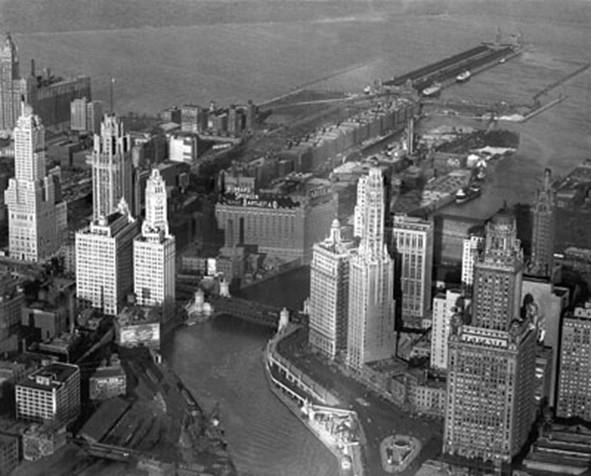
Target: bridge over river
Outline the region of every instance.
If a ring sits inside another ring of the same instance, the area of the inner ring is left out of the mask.
[[[245,321],[255,324],[277,329],[278,327],[280,315],[282,309],[278,307],[240,298],[216,296],[209,296],[206,300],[210,303],[213,309],[213,317],[221,315],[230,315]],[[290,311],[290,320],[295,323],[303,323],[307,322],[307,316],[300,312]]]

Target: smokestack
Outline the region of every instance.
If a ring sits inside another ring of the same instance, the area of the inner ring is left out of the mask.
[[[36,77],[35,62],[35,60],[33,59],[31,59],[31,75],[32,77]]]

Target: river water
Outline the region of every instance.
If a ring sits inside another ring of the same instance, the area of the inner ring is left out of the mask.
[[[30,57],[37,57],[39,68],[50,65],[55,72],[91,74],[95,97],[107,98],[108,78],[116,76],[116,105],[118,111],[156,112],[170,105],[192,102],[206,104],[211,98],[222,104],[272,98],[304,84],[340,71],[348,71],[316,84],[314,88],[358,91],[375,78],[388,78],[493,38],[498,25],[511,34],[520,29],[531,44],[523,55],[471,79],[467,84],[445,90],[443,97],[491,101],[510,100],[526,104],[535,92],[591,59],[588,22],[550,21],[521,17],[487,16],[476,13],[432,16],[384,15],[373,11],[368,1],[368,14],[361,17],[308,22],[209,25],[79,32],[15,34],[24,66]],[[225,317],[217,321],[179,330],[163,351],[190,389],[209,407],[219,401],[232,454],[241,474],[264,476],[337,475],[336,461],[267,389],[260,358],[269,332]],[[518,154],[500,164],[494,177],[490,177],[482,198],[450,211],[470,216],[490,215],[505,199],[510,203],[530,201],[546,166],[552,167],[557,174],[563,174],[587,156],[590,145],[591,77],[589,70],[559,88],[569,99],[517,128],[522,136]],[[272,291],[256,290],[257,297],[295,308],[307,290],[306,278],[299,277],[290,285],[273,285]],[[515,2],[507,1],[508,13]]]

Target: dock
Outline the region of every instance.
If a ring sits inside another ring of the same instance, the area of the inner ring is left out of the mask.
[[[419,92],[436,83],[444,85],[455,82],[458,75],[465,71],[470,71],[472,75],[494,65],[518,55],[520,50],[517,46],[506,44],[492,44],[484,43],[480,45],[404,74],[383,83],[385,87],[401,87],[408,83]]]

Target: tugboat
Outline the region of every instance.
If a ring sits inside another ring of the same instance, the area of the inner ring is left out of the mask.
[[[455,200],[456,204],[462,204],[476,198],[481,195],[481,187],[476,185],[472,185],[472,186],[458,190],[455,196]]]
[[[456,77],[456,81],[459,82],[466,82],[471,76],[471,72],[468,70],[466,70],[462,72]]]

